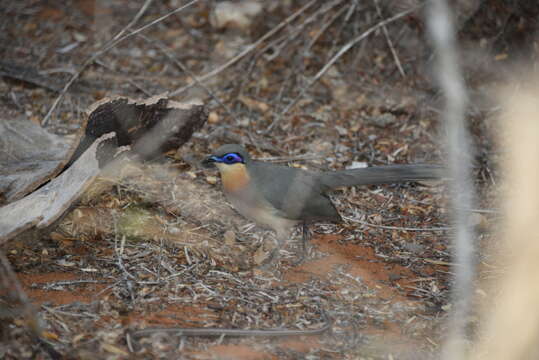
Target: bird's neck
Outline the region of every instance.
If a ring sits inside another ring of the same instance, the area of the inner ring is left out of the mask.
[[[250,177],[245,165],[245,164],[239,163],[230,165],[228,164],[217,164],[221,175],[221,177],[225,191],[229,193],[238,193],[246,190],[248,186],[250,181]]]

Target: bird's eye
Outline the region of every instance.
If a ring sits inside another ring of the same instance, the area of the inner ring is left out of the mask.
[[[232,153],[228,154],[223,157],[222,156],[222,161],[227,164],[243,163],[243,160],[241,156],[235,153]]]

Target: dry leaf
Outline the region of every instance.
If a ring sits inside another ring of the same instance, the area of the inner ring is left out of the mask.
[[[242,103],[250,109],[253,110],[257,110],[263,113],[267,112],[269,109],[269,105],[263,102],[255,100],[245,96],[240,96],[239,99]]]
[[[225,243],[226,244],[230,246],[234,246],[236,243],[236,235],[234,231],[230,230],[229,230],[224,233],[224,237]]]
[[[128,353],[122,349],[110,344],[103,344],[102,346],[105,351],[118,355],[129,356],[129,353]]]

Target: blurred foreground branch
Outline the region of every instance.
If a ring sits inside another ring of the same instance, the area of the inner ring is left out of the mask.
[[[458,53],[454,27],[450,9],[446,1],[440,0],[430,1],[426,13],[428,28],[436,55],[435,74],[445,98],[445,110],[442,116],[447,144],[448,164],[451,181],[449,186],[451,215],[455,231],[453,242],[455,262],[461,265],[454,268],[455,282],[453,293],[454,312],[451,320],[449,337],[443,351],[444,359],[456,359],[464,357],[464,330],[470,309],[473,286],[473,265],[472,261],[474,234],[467,209],[474,209],[474,190],[471,180],[471,168],[472,150],[465,122],[466,98],[466,92],[463,78],[458,62]]]

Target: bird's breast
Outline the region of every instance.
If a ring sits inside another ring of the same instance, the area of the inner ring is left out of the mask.
[[[297,223],[297,221],[285,218],[280,215],[278,210],[273,207],[262,195],[257,188],[250,183],[252,180],[244,164],[239,163],[231,165],[218,163],[217,165],[221,174],[221,177],[226,196],[238,212],[247,218],[256,222],[260,225],[275,230],[278,236],[285,237],[291,227]]]
[[[246,191],[249,185],[251,179],[244,164],[237,163],[235,164],[217,164],[220,172],[223,185],[225,192],[232,193],[238,193]]]

